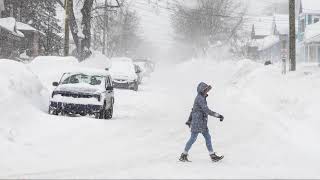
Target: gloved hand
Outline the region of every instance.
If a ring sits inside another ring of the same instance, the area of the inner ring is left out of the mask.
[[[224,119],[224,116],[221,115],[218,117],[220,120],[221,123]]]
[[[189,121],[188,120],[185,124],[190,128],[191,126],[191,122]]]

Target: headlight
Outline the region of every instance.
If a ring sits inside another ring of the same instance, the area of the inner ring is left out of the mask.
[[[59,93],[57,91],[53,91],[52,94],[52,98]]]

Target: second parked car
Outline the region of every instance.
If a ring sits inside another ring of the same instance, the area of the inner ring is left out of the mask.
[[[112,61],[111,65],[110,72],[111,75],[113,80],[113,84],[115,88],[121,88],[130,89],[136,91],[138,91],[139,83],[139,79],[137,74],[136,69],[133,63],[132,59],[124,57],[120,57],[122,58],[113,58]]]

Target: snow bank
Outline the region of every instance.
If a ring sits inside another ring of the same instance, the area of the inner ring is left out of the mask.
[[[92,55],[87,59],[80,63],[80,66],[91,68],[101,69],[110,68],[111,64],[111,63],[108,57],[107,57],[100,52],[94,51]]]
[[[32,71],[36,74],[37,74],[41,81],[46,87],[53,88],[52,86],[52,82],[59,81],[63,73],[73,71],[77,71],[75,70],[79,68],[79,63],[77,59],[73,57],[68,57],[48,56],[40,56],[38,57],[37,57],[29,64],[28,65]]]
[[[0,59],[0,82],[1,86],[0,91],[0,98],[3,103],[10,99],[10,101],[17,101],[9,103],[20,104],[19,97],[29,101],[32,104],[37,105],[41,104],[42,100],[39,95],[41,95],[44,88],[36,75],[28,68],[23,64],[12,60]],[[4,105],[1,102],[0,105]]]
[[[15,142],[22,132],[26,133],[27,127],[36,125],[32,123],[33,119],[39,112],[47,110],[47,105],[48,93],[41,83],[37,76],[28,68],[23,64],[12,60],[0,59],[0,82],[1,86],[0,91],[0,112],[1,116],[0,125],[0,149],[4,150],[9,147],[5,143]]]

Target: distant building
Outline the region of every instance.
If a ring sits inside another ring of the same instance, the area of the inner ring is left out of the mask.
[[[298,25],[297,40],[298,58],[305,62],[320,62],[320,0],[297,0],[297,13]]]
[[[281,60],[282,49],[285,53],[288,49],[289,31],[289,16],[287,15],[275,14],[272,16],[257,17],[253,20],[252,25],[251,36],[251,40],[250,44],[248,48],[248,54],[250,58],[257,59],[263,61],[267,61],[276,62]]]
[[[18,22],[12,17],[9,17],[5,18],[0,18],[0,58],[14,58],[19,57],[19,56],[23,51],[27,56],[34,57],[39,55],[39,51],[40,43],[39,38],[43,33],[34,28],[29,25],[24,23]]]

